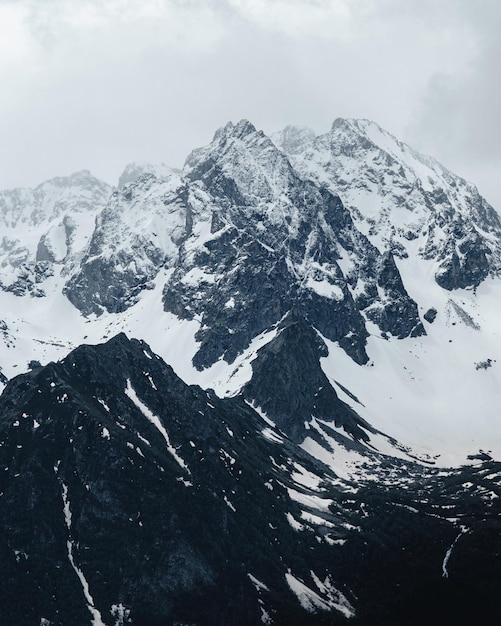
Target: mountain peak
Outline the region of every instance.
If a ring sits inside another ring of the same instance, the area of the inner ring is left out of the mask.
[[[60,187],[62,188],[67,187],[83,187],[85,188],[96,184],[105,185],[107,184],[97,178],[87,169],[83,169],[72,173],[67,176],[56,176],[45,181],[38,185],[36,189],[38,189],[49,186]]]
[[[170,167],[163,163],[158,163],[158,164],[145,161],[130,162],[124,169],[119,178],[118,183],[118,188],[128,183],[135,182],[141,175],[150,174],[159,179],[168,178],[178,173],[178,170]]]
[[[294,155],[300,153],[313,144],[316,136],[313,130],[305,126],[288,125],[281,131],[273,134],[271,137],[275,144],[287,154]]]
[[[436,261],[435,280],[444,289],[475,288],[489,275],[501,275],[501,221],[495,212],[479,194],[475,187],[449,171],[435,160],[419,153],[371,120],[336,118],[329,133],[319,136],[311,144],[292,144],[282,141],[281,146],[301,176],[327,188],[341,198],[357,226],[381,252],[390,252],[400,258],[408,258],[410,247],[423,259]],[[417,240],[419,245],[408,243]]]
[[[225,126],[218,129],[214,135],[213,141],[218,141],[223,138],[232,137],[240,138],[241,139],[248,135],[256,132],[256,128],[248,119],[242,119],[236,124],[230,121]]]

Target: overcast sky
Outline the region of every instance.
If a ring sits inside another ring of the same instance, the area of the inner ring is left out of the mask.
[[[361,117],[371,119],[414,147],[439,159],[448,168],[476,183],[482,193],[501,213],[501,130],[500,117],[501,1],[491,0],[0,0],[0,188],[35,185],[48,178],[86,168],[114,185],[127,162],[145,160],[181,167],[190,149],[209,143],[215,130],[227,122],[247,118],[267,133],[291,124],[308,125],[318,133],[326,132],[336,117]]]

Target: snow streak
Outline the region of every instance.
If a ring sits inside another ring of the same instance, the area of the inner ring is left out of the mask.
[[[442,564],[442,577],[447,579],[449,575],[447,567],[450,557],[455,546],[458,541],[462,535],[467,533],[468,531],[467,527],[462,526],[459,535],[455,539],[447,551]]]
[[[71,526],[72,516],[68,494],[68,487],[62,482],[62,491],[63,509],[68,535],[67,544],[68,556],[70,563],[78,577],[82,586],[83,593],[87,602],[87,606],[92,616],[92,626],[106,626],[102,619],[101,614],[95,606],[94,601],[90,592],[88,583],[81,569],[76,565],[73,553],[74,543],[72,539],[72,533]]]
[[[285,576],[288,586],[295,595],[303,608],[310,613],[314,613],[319,610],[324,611],[336,610],[341,613],[348,619],[355,615],[354,609],[343,593],[334,587],[328,576],[323,583],[312,570],[311,573],[313,581],[322,595],[321,596],[306,585],[300,580],[291,574],[290,570]]]
[[[126,394],[143,414],[159,431],[162,435],[167,445],[168,450],[182,469],[191,474],[190,470],[182,458],[178,455],[176,450],[170,441],[169,435],[162,424],[158,416],[155,415],[138,397],[134,389],[133,388],[129,379],[127,379],[127,387],[125,391]]]

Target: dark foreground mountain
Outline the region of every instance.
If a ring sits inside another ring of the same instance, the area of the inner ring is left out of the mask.
[[[501,576],[501,465],[487,460],[469,468],[445,471],[380,456],[373,465],[363,440],[350,442],[367,461],[356,481],[341,478],[258,413],[241,397],[221,399],[211,392],[187,385],[144,343],[121,334],[101,346],[81,346],[64,359],[9,381],[0,401],[0,623],[19,626],[120,625],[184,625],[323,624],[384,625],[495,623]],[[357,417],[342,411],[338,399],[326,393],[320,400],[322,411],[341,411],[338,418],[355,427]],[[283,416],[280,403],[270,404],[270,411]],[[293,337],[309,331],[289,325]],[[271,358],[272,346],[260,359]]]

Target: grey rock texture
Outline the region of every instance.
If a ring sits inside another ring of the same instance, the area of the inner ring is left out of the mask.
[[[382,255],[356,228],[350,215],[337,196],[300,178],[287,159],[262,132],[258,131],[247,121],[229,125],[217,132],[211,145],[193,152],[187,159],[183,176],[197,192],[191,194],[193,225],[202,218],[210,232],[198,246],[196,229],[183,243],[179,263],[164,290],[165,309],[188,319],[199,316],[202,326],[198,336],[202,346],[195,360],[198,367],[208,366],[221,357],[230,362],[249,344],[252,338],[276,324],[293,307],[299,307],[310,323],[328,338],[338,342],[359,363],[366,363],[365,340],[367,335],[363,314],[380,325],[382,330],[400,337],[423,333],[415,303],[409,298],[390,255]]]
[[[273,136],[275,143],[288,154],[295,168],[305,177],[327,187],[339,195],[357,225],[381,251],[391,251],[402,258],[408,258],[410,241],[419,240],[418,254],[424,258],[439,261],[436,277],[437,283],[445,289],[474,288],[489,275],[499,275],[501,268],[501,222],[497,213],[479,193],[475,186],[450,172],[434,159],[420,154],[369,120],[336,119],[329,133],[314,137],[303,128],[289,127]]]

